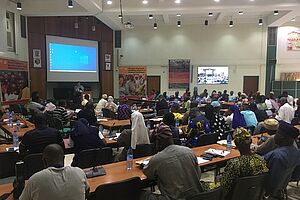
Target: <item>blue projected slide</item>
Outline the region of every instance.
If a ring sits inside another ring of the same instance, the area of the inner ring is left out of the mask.
[[[60,44],[56,43],[49,43],[49,57],[50,71],[59,72],[96,72],[97,66],[97,48],[93,47],[73,45]]]

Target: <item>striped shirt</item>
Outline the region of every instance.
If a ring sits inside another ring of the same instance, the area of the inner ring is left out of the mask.
[[[62,107],[58,106],[57,106],[55,110],[53,112],[52,116],[55,118],[57,118],[61,120],[63,124],[66,124],[69,120],[69,116],[66,109]]]

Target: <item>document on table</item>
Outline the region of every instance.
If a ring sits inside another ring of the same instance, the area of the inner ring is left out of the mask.
[[[205,159],[204,159],[201,157],[197,157],[198,164],[202,164],[208,162],[210,161]]]
[[[224,157],[229,154],[231,153],[229,151],[221,150],[213,149],[211,148],[206,151],[205,152],[205,153],[209,153],[210,154],[219,156]]]

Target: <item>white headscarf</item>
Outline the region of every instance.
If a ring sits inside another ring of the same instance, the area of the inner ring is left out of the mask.
[[[143,115],[140,112],[136,111],[131,114],[132,127],[131,130],[132,130],[131,141],[131,147],[134,149],[136,149],[136,145],[141,144],[150,144],[150,142],[147,128],[146,128]]]

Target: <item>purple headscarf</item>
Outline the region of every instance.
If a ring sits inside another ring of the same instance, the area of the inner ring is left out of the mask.
[[[243,115],[240,113],[239,108],[237,105],[231,105],[230,108],[233,113],[232,128],[235,129],[239,127],[245,127],[246,125],[246,123]]]

